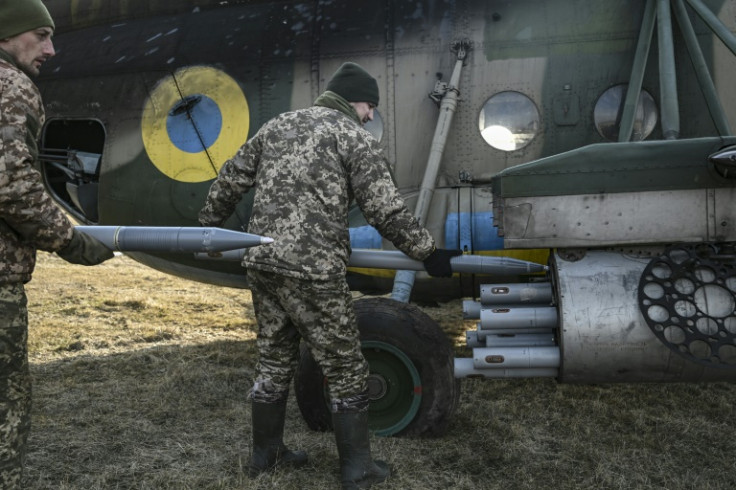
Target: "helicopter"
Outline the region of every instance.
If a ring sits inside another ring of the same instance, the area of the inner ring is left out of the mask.
[[[736,99],[730,92],[736,68],[736,2],[727,0],[624,0],[620,2],[559,0],[353,0],[272,1],[268,0],[46,0],[55,22],[57,55],[48,61],[38,82],[48,114],[41,138],[42,174],[47,189],[58,204],[83,225],[197,226],[197,214],[219,169],[260,126],[279,113],[311,105],[343,61],[357,62],[378,80],[382,100],[366,127],[381,144],[404,200],[441,246],[475,255],[524,260],[547,266],[546,273],[457,273],[447,280],[379,265],[349,268],[348,281],[353,290],[377,296],[355,301],[364,353],[370,365],[370,426],[378,435],[440,435],[446,431],[458,401],[461,378],[549,377],[564,383],[733,381],[736,377],[736,307],[734,190]],[[235,261],[202,260],[182,254],[130,253],[131,258],[168,274],[229,287],[247,287],[246,271]],[[440,301],[465,297],[464,317],[480,321],[466,336],[473,358],[454,358],[453,347],[438,325],[411,301]],[[315,431],[331,428],[323,377],[307,352],[302,355],[294,388],[303,418]],[[349,216],[353,249],[391,250],[356,207]],[[253,197],[249,192],[224,227],[246,231]]]

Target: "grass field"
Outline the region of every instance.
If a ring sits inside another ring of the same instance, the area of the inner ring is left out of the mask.
[[[33,432],[30,439],[25,489],[338,489],[337,456],[332,434],[311,432],[304,423],[292,395],[287,412],[286,443],[308,451],[311,464],[299,471],[279,471],[250,480],[244,471],[250,449],[250,407],[246,400],[255,362],[255,321],[248,291],[214,287],[166,276],[121,256],[93,269],[71,265],[42,252],[34,279],[27,287],[30,316],[29,350],[34,384]],[[397,474],[377,489],[736,489],[736,389],[733,384],[687,385],[559,385],[549,378],[506,381],[464,380],[459,408],[447,436],[435,439],[374,438],[373,453],[392,464]],[[439,322],[463,354],[464,330],[460,300],[424,310]]]

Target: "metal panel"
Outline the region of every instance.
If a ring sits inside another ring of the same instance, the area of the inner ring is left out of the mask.
[[[719,189],[715,191],[713,224],[715,241],[731,241],[736,234],[736,206],[733,205],[736,201],[736,189]]]
[[[709,233],[709,216],[706,189],[659,191],[607,194],[591,194],[507,199],[504,211],[504,239],[506,248],[584,247],[657,242],[699,242],[717,239]],[[718,240],[736,240],[733,227],[720,226]],[[724,199],[731,195],[733,191],[720,189]]]

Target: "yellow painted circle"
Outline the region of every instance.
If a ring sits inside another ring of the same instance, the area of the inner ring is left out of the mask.
[[[157,84],[144,106],[141,124],[143,143],[150,160],[163,173],[174,180],[193,183],[206,181],[215,178],[223,164],[234,155],[247,138],[249,127],[249,110],[246,98],[237,82],[225,73],[212,67],[200,66],[180,68],[172,75],[166,77]],[[219,110],[221,118],[221,126],[215,140],[208,147],[196,152],[183,151],[173,143],[167,125],[171,111],[189,97],[203,97],[214,102]]]

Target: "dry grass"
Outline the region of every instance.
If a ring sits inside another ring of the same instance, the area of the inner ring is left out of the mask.
[[[331,434],[309,432],[291,397],[287,422],[287,444],[308,450],[312,462],[305,470],[276,472],[251,481],[242,471],[249,453],[250,409],[244,398],[253,378],[255,327],[248,291],[212,287],[167,276],[120,257],[95,268],[72,266],[51,255],[41,254],[35,280],[29,284],[31,365],[34,378],[34,408],[25,489],[337,489],[337,456]],[[461,404],[448,434],[443,438],[418,441],[398,438],[374,439],[374,451],[398,470],[397,476],[379,489],[518,489],[557,488],[727,489],[736,487],[735,387],[731,384],[574,386],[560,385],[551,380],[486,381],[464,381]],[[457,340],[459,353],[464,332],[459,301],[426,310]]]

